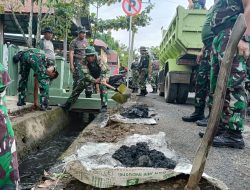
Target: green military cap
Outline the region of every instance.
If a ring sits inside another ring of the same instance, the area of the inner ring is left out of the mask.
[[[87,33],[88,31],[88,29],[87,31],[85,27],[78,27],[77,32],[78,33]]]
[[[94,47],[95,46],[88,46],[87,48],[86,46],[85,53],[86,56],[93,55],[97,55],[97,53]]]

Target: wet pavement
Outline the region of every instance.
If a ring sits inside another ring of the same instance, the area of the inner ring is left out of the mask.
[[[194,123],[183,122],[181,118],[182,116],[191,114],[194,110],[194,106],[192,104],[194,100],[193,98],[189,98],[186,105],[169,104],[165,102],[164,98],[159,96],[156,94],[149,94],[144,98],[140,98],[140,102],[146,103],[156,109],[156,113],[158,111],[159,123],[151,129],[153,133],[157,133],[161,131],[165,132],[168,139],[175,151],[181,154],[185,157],[192,161],[193,161],[196,151],[201,141],[198,135],[199,130],[204,130],[204,128],[198,126]],[[250,164],[249,160],[250,156],[250,131],[249,122],[247,122],[244,134],[244,138],[246,145],[245,149],[242,150],[229,148],[211,148],[209,154],[206,164],[205,172],[213,177],[217,178],[221,180],[232,190],[250,190]]]

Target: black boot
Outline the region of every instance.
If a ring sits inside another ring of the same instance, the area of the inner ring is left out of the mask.
[[[133,88],[132,93],[138,93],[138,88]]]
[[[207,127],[209,116],[210,118],[211,108],[209,108],[209,113],[207,117],[201,120],[198,120],[196,123],[198,126]]]
[[[146,89],[142,89],[140,93],[141,94],[136,95],[139,96],[146,96],[148,93]]]
[[[201,108],[195,107],[195,112],[194,112],[189,116],[183,116],[182,119],[183,121],[188,122],[194,122],[198,120],[204,119],[204,108]]]
[[[215,136],[218,136],[226,132],[227,129],[222,125],[220,124],[217,129],[216,134],[215,132]],[[205,133],[205,130],[201,130],[203,131],[199,131],[199,134],[200,138],[204,138],[203,137]]]
[[[246,146],[245,145],[241,131],[239,131],[227,130],[226,132],[214,138],[212,146],[217,147],[228,147],[242,149]]]
[[[17,104],[17,106],[22,106],[26,105],[26,103],[21,101],[18,101]]]

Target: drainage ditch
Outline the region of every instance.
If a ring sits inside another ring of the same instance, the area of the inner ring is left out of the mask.
[[[20,177],[21,183],[21,190],[30,190],[34,185],[38,181],[39,181],[41,176],[43,175],[44,171],[48,171],[51,168],[57,164],[58,160],[57,160],[61,155],[71,144],[75,140],[78,135],[87,125],[90,122],[94,119],[94,116],[89,114],[84,113],[72,113],[70,116],[70,120],[72,124],[68,127],[55,136],[49,141],[41,145],[35,150],[26,157],[20,161],[19,166]]]

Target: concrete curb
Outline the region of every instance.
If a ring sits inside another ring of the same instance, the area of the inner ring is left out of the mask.
[[[51,138],[69,124],[69,119],[63,110],[59,108],[52,109],[54,110],[43,112],[39,111],[35,111],[30,113],[25,114],[23,117],[19,117],[12,119],[12,123],[15,134],[15,138],[17,143],[17,148],[18,158],[20,159],[24,158],[27,154],[33,150],[40,149],[40,145]]]

